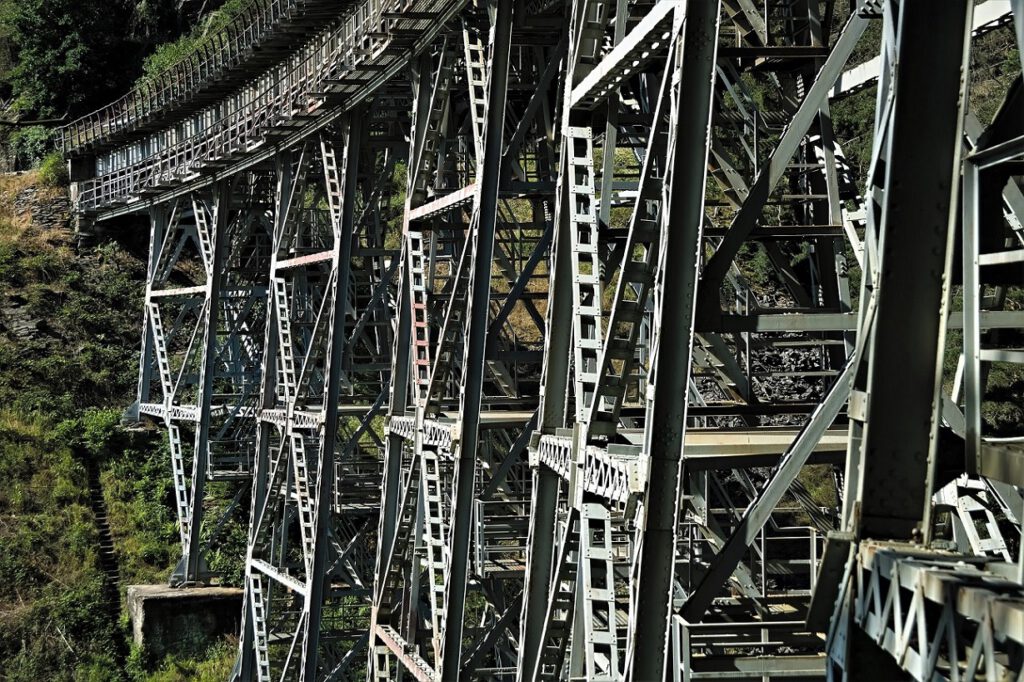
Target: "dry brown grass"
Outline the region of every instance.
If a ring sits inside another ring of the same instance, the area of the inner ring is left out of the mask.
[[[67,191],[62,188],[49,187],[42,185],[37,170],[15,175],[0,175],[0,244],[6,243],[16,247],[20,252],[29,255],[39,252],[48,246],[71,246],[72,236],[69,231],[44,230],[33,223],[31,212],[15,206],[16,198],[29,188],[34,188],[36,192],[33,202],[40,205],[44,205],[56,199]]]
[[[15,240],[25,237],[31,226],[31,215],[27,212],[18,212],[14,205],[16,197],[26,189],[38,184],[38,176],[35,172],[16,175],[6,175],[0,176],[0,239]]]

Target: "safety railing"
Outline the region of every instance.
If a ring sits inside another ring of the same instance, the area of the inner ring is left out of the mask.
[[[527,533],[529,525],[530,503],[529,496],[522,499],[474,500],[474,517],[473,570],[479,577],[487,577],[497,573],[520,573],[525,570],[527,553]]]
[[[453,0],[434,0],[426,9],[421,1],[413,18],[404,21],[400,14],[414,4],[412,0],[368,0],[353,9],[339,26],[315,37],[283,63],[272,69],[238,93],[219,104],[220,117],[198,132],[173,144],[165,144],[153,138],[154,151],[140,160],[110,171],[94,179],[77,183],[78,209],[84,211],[116,206],[147,191],[157,192],[198,172],[213,163],[248,153],[274,129],[287,132],[299,117],[309,114],[322,103],[323,94],[327,89],[356,91],[393,62],[405,58],[384,49],[391,40],[386,30],[395,23],[421,24],[430,21],[423,18],[425,9],[441,14],[444,8],[455,4]]]
[[[306,12],[310,6],[327,4],[327,0],[251,0],[224,29],[204,37],[188,55],[154,77],[145,79],[123,97],[61,128],[58,135],[66,155],[89,145],[103,142],[119,134],[129,132],[142,122],[159,113],[166,113],[186,102],[206,85],[214,82],[244,62],[256,48],[280,30],[286,20]]]
[[[759,530],[745,555],[744,564],[747,569],[746,579],[748,584],[736,583],[748,589],[752,587],[761,597],[809,597],[813,591],[817,575],[817,568],[824,551],[826,535],[811,526],[789,525],[802,510],[796,507],[781,507],[772,511],[772,520]],[[718,550],[717,541],[709,539],[698,524],[688,520],[682,526],[681,551],[688,559],[686,571],[693,571],[686,579],[695,579],[703,573],[701,566],[711,562]],[[730,530],[730,519],[723,517],[725,510],[719,509],[711,511],[725,532]]]
[[[748,679],[771,680],[786,678],[813,679],[824,679],[825,659],[820,653],[820,639],[816,633],[806,632],[806,624],[801,620],[771,620],[687,623],[679,614],[674,614],[670,623],[669,646],[672,653],[667,678],[675,682],[708,679]]]

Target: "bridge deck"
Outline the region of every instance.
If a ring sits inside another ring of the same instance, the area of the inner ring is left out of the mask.
[[[332,0],[252,0],[224,30],[206,36],[188,56],[152,78],[145,79],[123,97],[67,125],[60,130],[60,138],[64,151],[70,155],[101,152],[133,138],[171,126],[191,114],[222,99],[272,66],[284,60],[303,42],[326,25],[339,19],[355,3]]]
[[[348,13],[343,22],[315,36],[288,60],[273,67],[215,107],[204,110],[180,131],[167,129],[132,147],[134,151],[119,150],[120,157],[109,159],[114,168],[75,185],[78,211],[112,217],[140,210],[155,196],[165,200],[205,183],[229,166],[236,171],[272,157],[279,145],[288,145],[317,131],[341,114],[346,108],[370,96],[399,72],[420,47],[429,44],[463,4],[455,0],[422,0],[405,4],[401,11],[386,11],[380,0],[369,0]],[[145,155],[139,153],[143,148],[155,150]]]

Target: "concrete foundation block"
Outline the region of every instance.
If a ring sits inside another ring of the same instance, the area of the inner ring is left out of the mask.
[[[210,645],[224,636],[239,633],[244,590],[234,588],[214,587],[172,588],[160,585],[136,585],[128,587],[127,598],[135,643],[142,647],[150,661],[155,662],[170,654],[183,657],[201,656]]]

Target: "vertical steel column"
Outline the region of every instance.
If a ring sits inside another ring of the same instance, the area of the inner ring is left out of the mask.
[[[525,576],[523,610],[521,620],[520,648],[517,665],[517,678],[520,682],[534,678],[540,656],[547,609],[547,601],[551,586],[551,575],[555,544],[555,522],[559,475],[546,466],[537,462],[531,465],[533,472],[533,486],[528,541],[528,556]],[[557,400],[559,406],[565,405],[563,400]]]
[[[477,193],[478,228],[474,236],[473,265],[470,275],[470,296],[467,302],[467,319],[454,494],[452,502],[453,521],[449,541],[449,569],[446,583],[444,628],[441,658],[437,669],[442,680],[459,679],[469,560],[469,550],[473,520],[472,508],[479,434],[480,411],[486,356],[487,329],[489,325],[491,276],[504,136],[505,110],[512,35],[513,0],[499,0],[491,38],[492,51],[489,75],[483,162],[479,172]]]
[[[167,207],[163,205],[150,209],[150,233],[149,250],[147,262],[147,272],[145,301],[149,303],[154,278],[159,261],[168,221]],[[152,379],[154,340],[149,318],[149,310],[147,304],[143,317],[143,327],[141,343],[141,357],[137,387],[137,400],[132,418],[139,419],[138,406],[147,399],[150,393]]]
[[[679,64],[673,76],[679,80],[679,101],[675,108],[675,126],[670,139],[670,180],[665,189],[666,203],[662,216],[663,289],[655,327],[658,331],[653,401],[646,423],[646,441],[649,445],[650,469],[636,581],[644,587],[639,590],[627,670],[638,680],[660,680],[664,679],[677,540],[676,536],[682,493],[682,458],[694,334],[694,318],[699,264],[701,259],[704,204],[719,23],[719,2],[690,1],[685,4],[676,56]],[[717,298],[718,289],[706,293]]]
[[[201,534],[209,449],[210,412],[213,393],[213,382],[217,361],[217,345],[222,274],[225,266],[226,245],[225,241],[231,206],[231,181],[222,181],[213,187],[214,217],[212,232],[209,236],[212,260],[207,266],[206,305],[204,315],[204,342],[199,386],[198,419],[196,428],[191,497],[191,513],[186,551],[183,560],[184,571],[180,577],[183,584],[200,581]]]
[[[857,497],[860,501],[859,533],[860,537],[912,539],[929,512],[931,491],[925,489],[929,457],[934,454],[940,408],[940,385],[953,228],[959,183],[963,104],[972,11],[971,3],[926,3],[907,0],[899,4],[896,28],[897,62],[895,80],[895,101],[889,126],[885,186],[879,242],[880,261],[875,322],[868,348],[867,366],[857,387],[868,394]],[[934,45],[947,45],[948,49],[936,50]]]
[[[886,135],[884,152],[876,138],[876,159],[884,159],[884,179],[878,231],[878,259],[865,259],[878,277],[873,282],[876,299],[873,326],[857,340],[866,350],[854,385],[860,406],[851,433],[863,436],[859,444],[851,442],[849,490],[857,492],[844,523],[857,538],[921,540],[923,527],[929,523],[938,426],[941,415],[941,385],[953,237],[955,228],[973,3],[929,3],[905,0],[885,5],[886,34],[895,38],[893,97],[889,118],[879,115],[876,136]],[[890,678],[903,675],[895,660],[854,622],[855,592],[863,587],[852,582],[846,585],[836,624],[846,637],[830,635],[830,659],[842,662],[846,679]]]
[[[387,436],[384,477],[382,484],[382,499],[378,549],[377,588],[383,588],[383,578],[387,563],[387,546],[394,537],[398,523],[398,507],[402,481],[403,437],[390,431]],[[399,285],[400,290],[397,303],[398,318],[394,344],[391,384],[390,415],[403,414],[408,403],[408,384],[410,368],[411,330],[411,313],[408,269],[404,266],[405,256],[401,253],[398,257],[403,261]],[[375,610],[381,594],[378,589],[375,599]]]
[[[568,151],[564,143],[559,151],[559,168],[555,201],[554,232],[551,250],[548,309],[538,416],[537,436],[551,433],[565,425],[573,331],[572,232]],[[530,448],[534,488],[532,492],[528,540],[528,553],[521,624],[520,650],[517,665],[517,681],[522,682],[535,679],[541,657],[557,538],[555,522],[560,476],[536,459],[536,441]],[[577,19],[569,21],[569,45],[564,60],[561,107],[565,110],[569,105],[572,86],[572,64],[575,60]],[[557,134],[561,135],[564,122],[560,120]],[[574,2],[571,13],[579,10]]]
[[[568,153],[564,146],[559,153],[561,158],[555,221],[556,235],[553,239],[548,304],[548,320],[542,374],[537,435],[553,432],[564,425],[566,414],[566,394],[569,382],[569,356],[572,338],[572,296],[571,223],[569,219],[568,181],[566,175]],[[538,461],[531,459],[534,488],[532,493],[528,543],[528,555],[521,626],[520,652],[517,669],[517,680],[533,680],[539,662],[552,577],[552,565],[556,540],[555,516],[560,479],[557,473]],[[535,444],[531,448],[531,458],[535,457],[536,449]]]
[[[963,305],[964,327],[963,331],[965,446],[967,471],[980,472],[980,454],[982,435],[981,402],[984,394],[980,356],[980,314],[982,293],[978,255],[979,251],[981,214],[980,207],[980,167],[968,161],[964,166],[963,188],[964,216],[962,233],[963,271]]]
[[[411,148],[409,152],[409,171],[403,215],[402,247],[397,257],[399,261],[397,305],[397,321],[392,350],[388,419],[404,415],[409,405],[410,384],[412,365],[412,296],[407,240],[408,218],[416,171],[415,160],[419,152],[417,122],[423,122],[428,113],[430,95],[429,60],[421,60],[410,65],[414,95]],[[368,669],[372,675],[377,667],[376,643],[379,612],[387,585],[387,577],[394,553],[405,550],[395,546],[400,521],[403,480],[404,437],[387,428],[383,478],[381,485],[381,513],[378,528],[378,541],[374,581],[374,592],[371,613]]]
[[[318,651],[326,576],[326,566],[330,537],[332,494],[335,483],[334,457],[338,431],[339,393],[345,347],[345,317],[351,272],[352,249],[356,190],[361,136],[360,115],[358,111],[346,117],[339,125],[344,137],[344,158],[346,166],[341,172],[342,179],[340,215],[332,214],[334,241],[332,269],[334,273],[332,288],[325,295],[333,297],[328,330],[323,412],[324,418],[320,443],[314,507],[315,541],[310,571],[307,577],[306,614],[306,631],[303,643],[303,661],[300,679],[312,682],[317,679]]]
[[[260,520],[267,499],[270,458],[271,423],[262,418],[262,411],[271,408],[275,402],[277,355],[276,306],[272,295],[267,295],[263,353],[261,367],[260,397],[257,405],[257,427],[254,457],[248,540],[246,551],[245,586],[239,654],[232,680],[243,681],[258,679],[254,667],[256,656],[256,638],[253,607],[252,578],[254,570],[252,565],[254,550],[258,539]],[[275,158],[277,187],[273,209],[271,243],[276,245],[286,214],[287,188],[291,186],[292,168],[292,156],[290,151],[284,151]],[[273,273],[276,269],[277,249],[273,248],[269,272]]]

